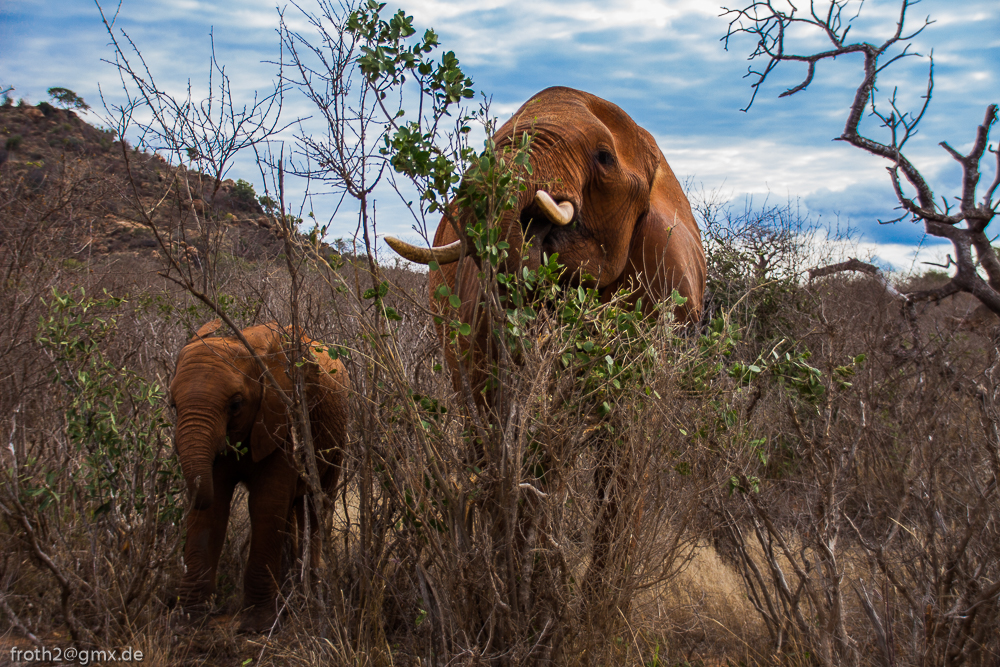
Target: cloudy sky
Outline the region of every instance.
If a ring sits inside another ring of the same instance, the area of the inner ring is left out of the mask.
[[[906,221],[882,226],[876,222],[897,217],[884,162],[832,139],[840,134],[861,68],[860,55],[821,63],[810,89],[780,100],[778,94],[803,79],[805,69],[783,64],[762,89],[749,113],[741,111],[751,97],[746,58],[754,45],[748,36],[730,41],[728,52],[721,41],[728,23],[714,0],[480,0],[405,0],[387,5],[384,14],[402,6],[420,30],[433,26],[446,50],[454,50],[478,89],[492,96],[492,110],[503,120],[532,94],[550,85],[574,86],[615,102],[654,135],[680,179],[739,202],[752,195],[755,203],[795,200],[812,219],[859,229],[862,253],[869,252],[900,269],[910,268],[916,247],[923,245],[922,257],[944,254],[936,240],[923,238],[921,228]],[[217,57],[233,80],[235,96],[251,101],[254,90],[268,91],[276,78],[278,8],[266,0],[122,0],[116,24],[135,41],[161,87],[180,95],[190,79],[196,94],[204,94],[213,32]],[[928,15],[935,22],[914,40],[914,51],[935,54],[935,97],[908,154],[934,186],[939,197],[956,195],[960,171],[937,143],[945,140],[961,150],[969,147],[988,103],[1000,101],[1000,4],[993,0],[924,0],[911,9],[908,23],[916,29]],[[116,70],[101,60],[113,58],[96,4],[82,0],[0,0],[0,85],[16,87],[13,96],[42,102],[49,86],[71,87],[95,107],[100,105],[99,85],[107,100],[121,101]],[[926,85],[927,60],[912,58],[896,63],[879,78],[882,100],[896,87],[903,103],[915,106]],[[890,32],[898,13],[898,0],[868,0],[851,31],[854,38],[881,42]],[[392,191],[379,193],[379,232],[414,237]],[[229,175],[264,187],[251,156],[243,156]],[[314,113],[294,91],[287,101],[284,118]],[[827,48],[816,35],[802,35],[795,47],[800,50]],[[281,5],[293,26],[307,27],[295,5]],[[350,235],[355,222],[340,215],[332,235]],[[319,198],[312,205],[319,219],[332,213],[332,202]],[[986,161],[984,180],[990,182],[996,164]],[[299,7],[315,12],[310,0],[301,0]],[[112,15],[118,6],[107,2],[104,11]],[[870,119],[863,128],[878,129]]]

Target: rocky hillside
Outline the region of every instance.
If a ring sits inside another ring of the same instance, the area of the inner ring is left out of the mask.
[[[153,230],[174,247],[191,248],[188,255],[204,254],[209,243],[227,253],[250,260],[276,256],[282,249],[250,183],[216,179],[199,172],[168,164],[160,155],[139,151],[117,141],[113,132],[91,126],[72,111],[60,109],[43,102],[34,107],[23,103],[0,105],[0,242],[21,244],[26,254],[32,250],[70,261],[100,262],[124,254],[153,256],[160,252]]]

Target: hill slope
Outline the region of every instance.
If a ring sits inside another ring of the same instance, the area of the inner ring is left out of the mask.
[[[119,254],[153,256],[159,247],[150,226],[165,234],[164,240],[205,251],[210,235],[224,238],[222,250],[247,259],[274,257],[281,251],[281,243],[270,230],[270,224],[248,183],[218,180],[202,173],[169,164],[162,156],[122,146],[111,131],[95,128],[71,111],[59,109],[43,102],[36,106],[10,104],[0,107],[0,190],[3,197],[0,212],[0,243],[16,243],[49,256],[91,262]]]

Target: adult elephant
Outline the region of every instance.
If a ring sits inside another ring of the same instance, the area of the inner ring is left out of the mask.
[[[641,298],[645,314],[652,316],[659,312],[656,306],[677,290],[686,300],[676,313],[680,321],[695,322],[700,319],[706,280],[706,262],[699,229],[681,186],[650,133],[639,126],[618,106],[588,93],[563,87],[552,87],[533,96],[493,136],[498,153],[517,144],[524,133],[531,135],[530,179],[515,205],[498,220],[500,237],[510,243],[509,255],[500,269],[508,273],[539,268],[543,254],[556,254],[566,269],[562,279],[596,288],[605,302],[624,288],[634,303]],[[444,338],[444,324],[438,326],[456,392],[471,390],[476,403],[489,414],[496,408],[493,389],[485,391],[491,367],[498,359],[489,321],[482,314],[483,295],[478,275],[480,268],[471,254],[464,230],[475,222],[475,212],[452,206],[437,227],[432,250],[386,238],[399,255],[418,263],[438,262],[440,269],[430,273],[429,288],[432,309],[444,313],[448,303],[435,297],[443,284],[460,297],[458,319],[475,325],[469,336],[459,336],[460,354]],[[628,466],[613,461],[616,448],[599,446],[603,450],[593,476],[596,493],[594,547],[586,584],[589,591],[607,588],[603,582],[611,563],[612,547],[625,527],[619,517],[639,523],[643,509],[623,506]]]
[[[188,609],[203,605],[215,591],[217,568],[225,537],[233,491],[239,482],[246,484],[252,535],[244,579],[244,630],[259,631],[270,627],[278,616],[276,603],[285,539],[295,526],[302,527],[307,488],[296,467],[291,444],[289,415],[284,402],[266,377],[265,367],[284,394],[291,396],[292,382],[289,375],[291,331],[272,323],[244,329],[242,333],[257,357],[236,337],[212,337],[222,323],[218,319],[203,326],[181,351],[170,389],[170,400],[177,413],[175,444],[192,503],[188,518],[184,561],[185,569],[180,586],[180,604]],[[308,359],[305,365],[305,397],[322,489],[330,492],[336,484],[347,429],[349,381],[342,363],[330,358],[316,342],[302,336]],[[315,532],[318,523],[313,515],[310,525]],[[314,565],[319,552],[312,551]]]
[[[530,160],[532,167],[527,189],[520,194],[516,206],[499,219],[500,236],[512,246],[504,270],[537,269],[544,254],[558,253],[567,280],[576,281],[585,273],[594,278],[587,285],[597,288],[605,302],[621,289],[629,290],[633,303],[642,297],[645,313],[655,313],[655,305],[676,290],[687,300],[677,313],[681,321],[696,321],[700,318],[706,279],[706,263],[699,230],[682,188],[652,136],[616,105],[588,93],[564,87],[551,87],[533,96],[493,136],[499,152],[515,143],[525,131],[532,137]],[[482,300],[477,265],[466,253],[465,227],[475,219],[471,211],[459,210],[443,217],[436,231],[433,249],[416,247],[393,238],[385,239],[405,259],[426,264],[436,259],[441,269],[431,273],[429,284],[432,306],[440,310],[443,304],[434,297],[442,283],[460,297],[459,320],[473,323]],[[488,326],[479,326],[468,339],[460,339],[464,349],[475,348],[463,358],[476,397],[486,381],[491,356]],[[458,360],[449,345],[444,346],[456,389],[462,386]]]

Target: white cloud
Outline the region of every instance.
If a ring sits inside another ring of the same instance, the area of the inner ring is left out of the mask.
[[[769,138],[717,137],[705,138],[658,136],[657,141],[675,172],[716,187],[723,186],[736,192],[755,193],[773,192],[781,195],[804,196],[824,189],[844,192],[859,183],[886,177],[883,167],[875,158],[860,160],[856,150],[839,143],[821,147],[777,141]]]

